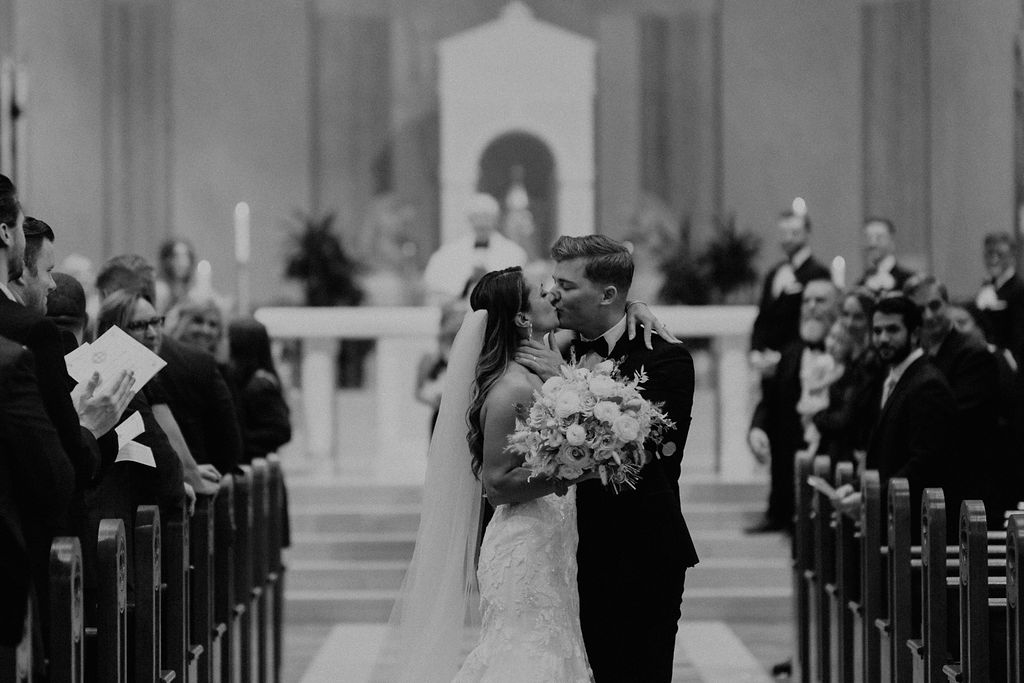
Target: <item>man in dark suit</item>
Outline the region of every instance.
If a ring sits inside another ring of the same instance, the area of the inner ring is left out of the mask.
[[[988,278],[976,297],[976,304],[981,314],[983,328],[988,341],[998,347],[1009,350],[1013,355],[1019,367],[1024,366],[1024,283],[1015,272],[1014,243],[1009,233],[1001,232],[987,234],[984,239],[984,257]]]
[[[779,240],[785,259],[775,265],[766,275],[751,338],[751,350],[755,352],[770,350],[778,352],[799,339],[800,312],[803,288],[810,281],[830,278],[829,269],[812,255],[809,241],[812,223],[808,215],[787,211],[780,214],[777,225]]]
[[[872,325],[873,346],[887,371],[878,399],[881,411],[878,421],[869,439],[864,467],[878,470],[885,499],[889,478],[907,477],[911,496],[911,510],[919,510],[923,488],[942,487],[950,494],[956,494],[949,485],[952,480],[951,463],[955,424],[956,402],[948,383],[939,370],[931,364],[918,344],[921,320],[920,311],[911,299],[902,295],[894,295],[880,300],[873,314]],[[842,506],[848,514],[859,516],[860,495],[843,486],[838,493],[843,497]]]
[[[37,311],[29,310],[18,301],[8,286],[8,282],[21,276],[24,269],[25,243],[24,218],[14,185],[4,176],[0,175],[0,258],[0,334],[28,348],[33,354],[40,393],[47,413],[59,436],[63,448],[75,468],[77,485],[80,490],[92,478],[100,458],[100,445],[97,439],[104,439],[103,448],[117,450],[116,435],[112,431],[132,396],[133,377],[126,372],[112,379],[95,377],[72,399],[70,391],[74,383],[67,374],[61,340],[56,326]]]
[[[557,312],[561,326],[578,334],[573,348],[578,357],[596,354],[620,361],[621,373],[628,376],[643,367],[648,376],[643,393],[651,400],[659,403],[677,426],[665,436],[657,457],[644,466],[637,489],[615,494],[594,479],[576,487],[579,539],[578,555],[581,625],[590,663],[597,681],[671,681],[676,630],[687,569],[699,562],[681,510],[678,478],[691,417],[694,385],[693,361],[684,347],[655,337],[652,351],[646,348],[640,334],[630,341],[625,334],[626,295],[632,279],[632,259],[623,245],[602,235],[581,237],[561,237],[551,250],[556,264],[550,299]],[[630,632],[630,647],[622,648],[623,627]]]
[[[815,279],[807,283],[802,290],[802,301],[798,340],[783,348],[776,371],[762,381],[762,397],[755,410],[747,439],[753,453],[761,462],[770,461],[771,481],[767,510],[761,522],[747,529],[748,534],[787,530],[791,528],[794,509],[793,491],[794,459],[797,452],[807,446],[804,436],[805,431],[797,407],[802,391],[801,371],[805,364],[812,363],[818,354],[824,354],[824,340],[838,314],[838,292],[830,279]]]
[[[180,343],[166,335],[161,335],[156,351],[168,365],[161,371],[160,379],[170,409],[179,425],[191,455],[197,463],[214,465],[220,473],[231,473],[242,458],[243,444],[236,410],[231,392],[212,355],[198,349]],[[155,284],[152,266],[137,254],[113,257],[103,267],[97,277],[97,286],[102,297],[120,289],[138,289],[150,298],[154,296]]]
[[[959,472],[957,479],[962,488],[947,500],[948,509],[956,509],[959,501],[967,498],[984,500],[991,520],[1001,522],[1010,493],[1005,487],[1015,469],[1009,459],[1006,437],[1000,430],[1000,394],[998,362],[985,345],[955,329],[949,314],[949,298],[946,286],[933,276],[928,276],[908,287],[907,294],[922,313],[921,346],[935,367],[939,369],[950,386],[956,401],[954,458],[972,458],[972,466]]]
[[[895,254],[895,226],[890,219],[879,217],[871,217],[864,222],[863,231],[865,241],[864,254],[866,271],[857,284],[866,287],[877,295],[892,291],[900,292],[915,273],[898,263]]]
[[[32,353],[19,344],[0,336],[0,454],[0,526],[0,544],[7,544],[0,553],[0,575],[8,576],[0,585],[5,594],[3,601],[6,607],[0,610],[0,631],[7,632],[12,625],[7,618],[24,619],[24,601],[30,575],[40,608],[34,618],[41,626],[48,623],[47,601],[49,548],[55,535],[68,534],[70,525],[68,514],[75,483],[75,472],[46,413],[37,385]],[[7,608],[19,608],[19,615],[9,612]]]

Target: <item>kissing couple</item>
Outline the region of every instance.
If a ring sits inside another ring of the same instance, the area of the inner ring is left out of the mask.
[[[646,306],[630,306],[626,298],[633,276],[632,256],[623,244],[604,236],[560,237],[550,252],[555,265],[551,290],[526,282],[520,267],[486,273],[470,294],[470,308],[453,345],[437,424],[430,444],[421,520],[413,558],[392,616],[377,674],[380,680],[407,682],[489,681],[530,682],[670,682],[686,570],[699,561],[681,511],[678,478],[690,421],[694,386],[693,362],[687,350],[667,333]],[[517,410],[530,405],[544,381],[558,374],[563,357],[555,337],[556,328],[572,332],[562,351],[590,361],[593,354],[616,360],[624,377],[644,371],[643,397],[659,404],[675,426],[665,434],[658,458],[649,459],[635,488],[613,493],[591,470],[572,482],[532,475],[520,456],[507,450],[509,435],[515,431]],[[478,642],[459,669],[468,616],[475,615],[477,585],[482,624]],[[495,510],[480,544],[482,493]],[[626,308],[636,308],[645,334],[625,334],[635,323]]]

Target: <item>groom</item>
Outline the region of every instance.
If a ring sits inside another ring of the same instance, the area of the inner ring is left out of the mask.
[[[675,641],[686,570],[699,562],[681,510],[678,478],[690,422],[694,388],[694,371],[691,356],[683,346],[654,337],[652,350],[647,349],[640,334],[630,341],[626,334],[626,299],[633,275],[633,259],[623,244],[601,235],[558,238],[550,253],[556,263],[549,300],[556,309],[561,327],[578,333],[573,345],[578,360],[593,353],[619,361],[624,378],[643,368],[648,377],[643,392],[650,401],[659,402],[677,428],[668,432],[659,448],[660,458],[654,458],[643,468],[637,489],[615,494],[594,479],[577,486],[579,544],[577,556],[582,630],[591,667],[598,682],[671,681]]]

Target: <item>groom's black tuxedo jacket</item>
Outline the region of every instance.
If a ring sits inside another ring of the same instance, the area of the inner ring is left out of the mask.
[[[620,361],[622,377],[631,377],[643,367],[648,377],[641,393],[651,401],[663,403],[663,409],[676,426],[666,434],[659,452],[671,443],[676,447],[644,467],[636,490],[625,489],[617,495],[597,480],[586,481],[577,487],[579,579],[581,586],[590,582],[624,585],[634,579],[643,582],[654,578],[651,573],[656,568],[679,573],[699,561],[681,511],[678,479],[682,458],[690,424],[694,389],[694,371],[691,355],[681,344],[672,344],[654,336],[652,351],[646,348],[640,333],[632,341],[623,336],[614,347],[610,358]]]

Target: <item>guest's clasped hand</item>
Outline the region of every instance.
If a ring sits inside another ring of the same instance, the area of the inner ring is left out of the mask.
[[[860,492],[856,491],[852,485],[845,484],[836,489],[835,495],[838,500],[837,509],[848,516],[858,520],[860,516],[862,499]]]
[[[99,373],[94,373],[87,383],[76,386],[72,393],[72,401],[78,414],[81,426],[89,431],[98,439],[116,426],[129,403],[135,395],[134,386],[134,373],[124,369],[115,379],[99,389],[102,380]]]

